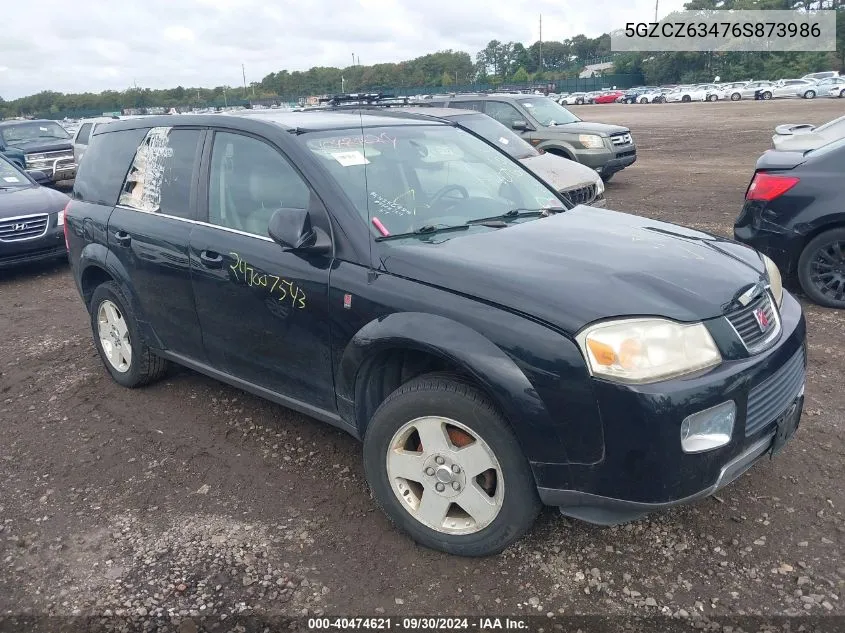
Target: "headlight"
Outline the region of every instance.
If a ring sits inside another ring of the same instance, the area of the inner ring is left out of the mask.
[[[603,138],[597,135],[587,134],[581,134],[578,138],[579,142],[586,148],[594,149],[598,149],[604,147]]]
[[[605,188],[604,182],[600,177],[596,179],[596,197],[598,197],[604,194]]]
[[[57,226],[63,226],[64,224],[64,209],[63,209],[58,212],[57,217]]]
[[[46,156],[42,153],[43,154],[26,154],[25,157],[27,162],[33,161],[33,162],[46,160]]]
[[[782,305],[783,293],[782,277],[776,264],[768,257],[761,253],[761,256],[766,267],[767,274],[769,281],[771,291],[779,308]]]
[[[576,338],[586,358],[592,374],[618,382],[631,383],[648,383],[675,377],[718,365],[721,361],[721,356],[708,330],[702,323],[683,324],[661,318],[645,318],[641,319],[626,319],[604,322],[586,328]]]

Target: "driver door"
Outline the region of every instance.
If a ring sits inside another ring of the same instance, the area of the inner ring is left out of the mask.
[[[329,231],[327,213],[305,180],[278,149],[254,137],[226,131],[215,131],[210,156],[204,161],[205,187],[201,197],[199,221],[190,235],[192,281],[204,347],[212,368],[297,401],[326,410],[335,410],[334,388],[330,360],[330,330],[327,300],[331,255],[286,252],[267,235],[271,215],[279,208],[309,208],[314,224]]]

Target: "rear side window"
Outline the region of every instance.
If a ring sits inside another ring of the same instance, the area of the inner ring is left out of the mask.
[[[116,204],[124,179],[140,142],[145,137],[148,128],[135,129],[95,134],[91,136],[89,146],[80,165],[75,180],[73,194],[74,198],[88,202],[112,206]]]
[[[175,129],[171,127],[156,127],[149,129],[137,148],[120,194],[119,204],[141,211],[165,214],[190,219],[193,215],[192,201],[195,188],[194,172],[199,159],[201,129]]]
[[[78,144],[86,145],[88,144],[91,131],[93,123],[84,123],[80,128],[75,142]]]
[[[450,103],[450,107],[462,109],[471,110],[482,112],[484,111],[484,106],[482,101],[453,101]]]

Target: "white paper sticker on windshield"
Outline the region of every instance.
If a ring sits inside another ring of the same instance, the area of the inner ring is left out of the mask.
[[[348,166],[363,165],[371,163],[364,155],[361,151],[355,151],[331,153],[331,155],[337,162],[346,167]]]
[[[10,176],[8,177],[4,177],[4,182],[15,183],[20,182],[19,178],[14,176]]]
[[[533,108],[534,106],[535,105],[527,101],[522,103],[523,107],[529,108]]]
[[[39,131],[47,132],[50,130],[46,127],[39,127]]]
[[[509,143],[509,140],[503,137],[500,137],[499,140],[500,143],[506,145]]]

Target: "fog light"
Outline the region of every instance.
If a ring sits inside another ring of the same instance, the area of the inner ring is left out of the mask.
[[[708,451],[725,445],[730,442],[736,415],[736,406],[732,400],[689,416],[682,421],[680,434],[682,448],[685,453],[696,453]]]

